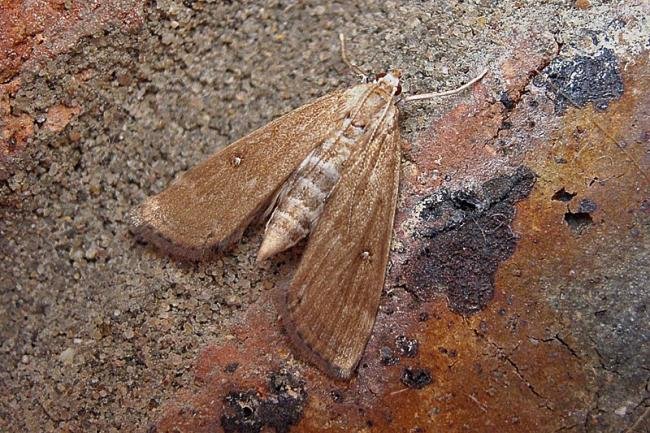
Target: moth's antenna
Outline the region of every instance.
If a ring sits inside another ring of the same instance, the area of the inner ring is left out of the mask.
[[[463,91],[482,79],[486,74],[488,72],[488,68],[485,68],[478,76],[471,80],[467,83],[455,89],[450,90],[436,93],[429,93],[416,95],[412,95],[404,98],[403,101],[410,101],[417,100],[428,99],[445,96],[452,95]]]
[[[339,38],[341,45],[341,56],[344,63],[354,72],[361,76],[363,81],[366,82],[367,80],[367,74],[357,65],[351,62],[348,57],[346,47],[345,40],[345,36],[343,33],[339,33]]]

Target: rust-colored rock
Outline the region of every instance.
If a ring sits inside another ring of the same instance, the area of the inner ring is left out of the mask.
[[[33,124],[34,120],[28,114],[24,114],[7,116],[4,119],[5,122],[0,143],[0,156],[5,157],[18,153],[24,149],[26,140],[33,134],[34,128]]]
[[[344,20],[361,12],[344,2],[331,11],[326,6],[254,2],[245,5],[196,1],[132,1],[86,2],[55,0],[2,4],[0,18],[11,36],[1,39],[0,69],[10,81],[0,84],[0,154],[18,163],[8,169],[0,166],[0,284],[2,327],[0,382],[8,386],[0,420],[1,431],[298,432],[614,432],[642,432],[647,419],[647,268],[649,100],[647,54],[639,51],[646,42],[639,6],[595,4],[588,10],[576,10],[579,3],[519,4],[504,14],[488,2],[462,2],[436,9],[438,2],[405,2],[387,11],[370,1],[362,30]],[[464,49],[479,69],[483,52],[492,72],[469,91],[444,101],[438,113],[429,105],[405,105],[402,125],[405,136],[439,113],[427,130],[405,147],[400,202],[389,273],[377,322],[358,371],[350,382],[333,381],[292,354],[272,301],[295,266],[299,250],[257,268],[253,263],[260,230],[250,229],[234,251],[208,263],[181,265],[132,240],[124,219],[128,209],[213,150],[283,112],[344,82],[334,28],[345,21],[355,61],[401,66],[424,89],[430,77],[445,79],[445,65],[459,73],[455,59]],[[144,16],[146,23],[136,34],[128,30]],[[546,11],[563,27],[543,22]]]
[[[0,83],[5,82],[15,76],[25,61],[32,59],[38,62],[43,59],[66,51],[82,36],[90,34],[112,22],[128,27],[142,24],[141,1],[115,0],[96,3],[82,1],[40,0],[31,2],[7,1],[0,3],[0,28],[3,36],[0,40]]]
[[[55,105],[48,109],[44,126],[47,129],[51,132],[58,132],[67,126],[70,121],[80,113],[81,109],[78,107],[67,107],[63,105]]]

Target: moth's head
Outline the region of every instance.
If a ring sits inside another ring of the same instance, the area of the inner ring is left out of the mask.
[[[401,75],[401,71],[397,69],[394,69],[388,72],[378,74],[373,82],[385,84],[390,87],[393,91],[394,96],[400,95],[401,91],[401,86],[400,81]]]

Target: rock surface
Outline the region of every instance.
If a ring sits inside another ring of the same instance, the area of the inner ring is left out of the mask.
[[[168,432],[347,431],[470,432],[644,432],[649,425],[649,208],[650,77],[647,6],[640,2],[460,2],[304,2],[112,1],[43,0],[0,4],[0,385],[0,430],[4,432]],[[486,66],[490,73],[469,91],[450,98],[402,105],[403,175],[390,269],[375,329],[356,377],[348,383],[330,380],[292,354],[278,321],[274,298],[299,261],[299,248],[259,267],[254,264],[262,227],[252,226],[234,250],[210,262],[187,265],[164,256],[130,237],[125,216],[130,208],[164,187],[178,174],[229,142],[324,93],[357,82],[340,58],[337,33],[347,34],[349,55],[366,71],[402,68],[405,94],[442,90],[464,83]]]

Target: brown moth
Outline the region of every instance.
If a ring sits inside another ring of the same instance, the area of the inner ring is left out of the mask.
[[[400,71],[394,70],[374,81],[330,93],[275,120],[224,148],[185,173],[162,192],[150,198],[132,211],[131,220],[137,234],[175,255],[191,259],[200,259],[237,241],[247,226],[259,215],[269,215],[257,260],[261,261],[293,246],[308,236],[306,249],[284,297],[282,320],[287,333],[301,354],[332,376],[347,379],[352,375],[364,351],[374,323],[384,282],[397,199],[400,164],[400,138],[396,97],[400,91]]]

